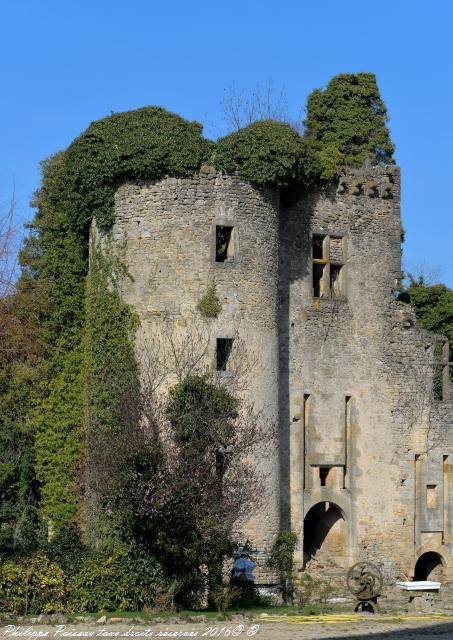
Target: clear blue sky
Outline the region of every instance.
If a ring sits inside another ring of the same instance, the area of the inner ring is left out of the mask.
[[[452,35],[453,5],[449,0],[425,2],[402,0],[371,2],[352,0],[305,1],[301,0],[229,0],[225,2],[198,0],[122,0],[2,0],[0,11],[0,74],[3,96],[0,102],[0,204],[8,201],[15,183],[18,212],[24,221],[33,216],[28,204],[31,194],[39,185],[39,161],[65,147],[94,120],[113,112],[157,104],[206,125],[206,134],[212,138],[223,129],[220,101],[225,89],[233,83],[246,89],[272,82],[276,88],[285,86],[291,111],[295,117],[312,89],[325,86],[331,77],[340,72],[374,71],[390,115],[390,129],[397,148],[396,158],[401,167],[403,189],[402,210],[405,229],[404,262],[410,269],[424,263],[439,270],[443,281],[453,288],[452,242],[453,238],[453,129]]]

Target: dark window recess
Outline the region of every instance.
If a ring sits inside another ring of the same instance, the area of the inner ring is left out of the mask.
[[[324,295],[323,285],[323,281],[324,271],[325,266],[320,264],[315,263],[313,266],[313,295],[318,298]]]
[[[233,227],[225,226],[218,226],[216,228],[216,262],[224,262],[228,260],[233,260],[234,256]]]
[[[325,236],[320,236],[314,235],[313,237],[312,254],[312,258],[315,259],[323,259],[323,245]]]
[[[221,338],[217,338],[216,366],[217,370],[226,370],[228,361],[232,350],[233,339]]]
[[[341,297],[342,293],[341,288],[341,271],[342,267],[337,265],[330,265],[330,285],[331,297],[335,298],[336,297]]]
[[[331,467],[320,467],[319,469],[320,483],[321,486],[326,486],[328,477],[331,470]]]

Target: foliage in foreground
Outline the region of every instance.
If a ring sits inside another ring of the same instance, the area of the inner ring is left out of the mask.
[[[162,579],[161,569],[158,563],[149,558],[147,562],[140,562],[137,558],[123,550],[119,550],[107,558],[97,558],[86,560],[83,564],[79,573],[72,579],[69,589],[69,609],[80,612],[141,610],[145,606],[150,606],[154,604],[156,591]]]
[[[21,615],[28,613],[52,613],[65,610],[66,590],[66,576],[57,564],[52,563],[44,554],[40,553],[29,558],[26,557],[17,562],[10,560],[0,565],[0,611]]]
[[[281,531],[278,535],[273,545],[270,556],[268,561],[268,565],[277,572],[283,585],[283,599],[286,605],[288,600],[292,598],[293,588],[292,580],[293,572],[293,557],[297,542],[297,534],[290,531]]]
[[[238,400],[224,388],[211,382],[206,376],[195,375],[187,377],[170,390],[166,413],[172,431],[132,456],[126,464],[129,470],[128,491],[119,498],[123,505],[126,537],[132,535],[149,554],[160,559],[168,582],[176,581],[175,598],[178,604],[185,606],[194,602],[193,598],[207,588],[211,591],[221,585],[223,560],[231,556],[235,545],[233,537],[233,524],[255,495],[259,480],[251,467],[245,464],[241,457],[259,436],[255,421],[243,422],[238,418]]]

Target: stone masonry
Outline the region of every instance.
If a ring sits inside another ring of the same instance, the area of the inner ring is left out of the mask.
[[[167,363],[175,351],[168,344],[193,345],[179,353],[201,353],[197,364],[213,368],[221,381],[235,389],[253,408],[270,434],[267,442],[251,454],[266,478],[264,495],[257,497],[257,509],[241,527],[244,540],[248,537],[265,557],[280,529],[291,529],[299,535],[295,561],[300,570],[341,571],[358,560],[378,561],[389,581],[400,575],[453,579],[453,402],[448,397],[448,377],[444,371],[443,389],[435,391],[438,354],[448,363],[445,339],[419,329],[412,308],[397,301],[395,291],[401,277],[400,175],[394,165],[346,172],[335,185],[315,189],[290,206],[281,203],[278,191],[255,188],[234,175],[224,175],[205,165],[194,177],[127,182],[116,193],[116,220],[113,230],[113,245],[123,253],[129,275],[122,281],[122,297],[137,311],[141,324],[137,339],[137,355],[143,364],[157,342]],[[214,284],[223,309],[216,319],[202,321],[196,307],[209,285]]]

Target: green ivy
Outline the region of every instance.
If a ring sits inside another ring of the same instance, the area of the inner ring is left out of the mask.
[[[93,123],[88,129],[71,144],[66,153],[66,170],[67,186],[64,196],[69,219],[75,228],[81,230],[86,229],[94,215],[100,227],[110,228],[114,221],[114,195],[118,185],[128,179],[158,179],[167,175],[180,176],[190,176],[198,170],[201,164],[209,158],[212,144],[201,136],[202,126],[196,122],[190,122],[159,107],[146,107],[134,111],[119,113]]]
[[[287,124],[269,120],[255,122],[215,143],[214,165],[218,169],[229,172],[238,171],[242,178],[256,185],[280,188],[296,184],[307,187],[319,176],[320,170],[319,160],[313,146],[309,143]]]
[[[76,486],[77,478],[77,467],[80,457],[80,444],[83,415],[82,388],[82,374],[81,370],[82,356],[79,348],[67,354],[62,370],[49,382],[49,393],[36,410],[35,417],[36,435],[35,439],[36,457],[36,475],[41,484],[41,508],[49,525],[50,534],[56,535],[64,525],[74,521],[77,512],[78,502]]]
[[[107,243],[101,249],[93,239],[90,252],[90,271],[87,279],[85,305],[86,317],[83,343],[84,363],[84,480],[87,502],[85,509],[85,527],[95,538],[100,535],[100,527],[103,519],[102,511],[114,485],[120,481],[118,475],[123,460],[142,444],[140,438],[140,389],[139,374],[134,349],[134,333],[138,323],[136,317],[121,299],[118,290],[118,280],[126,275],[122,261],[113,254]]]
[[[201,314],[206,318],[214,318],[218,316],[222,310],[222,306],[218,297],[216,288],[216,284],[211,284],[199,302],[198,307]]]

